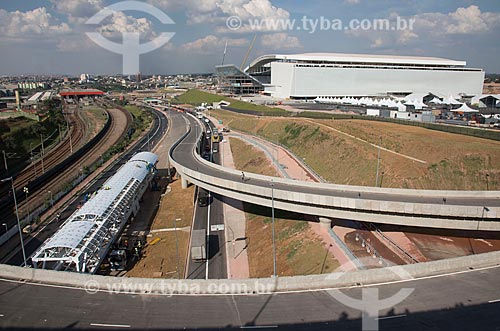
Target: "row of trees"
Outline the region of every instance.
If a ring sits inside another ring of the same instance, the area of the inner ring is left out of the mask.
[[[51,135],[58,130],[59,126],[65,127],[66,123],[62,111],[60,100],[47,100],[39,105],[39,112],[42,116],[39,122],[22,117],[10,119],[0,120],[0,150],[6,151],[6,154],[11,156],[8,161],[9,167],[9,173],[16,172],[30,163],[30,157],[31,155],[30,142],[35,154],[40,148],[40,136],[46,139],[51,136],[50,140],[45,142],[47,145],[58,138],[58,134]],[[2,166],[3,169],[3,162],[1,162]]]

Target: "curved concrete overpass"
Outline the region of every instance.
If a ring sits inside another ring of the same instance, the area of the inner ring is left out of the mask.
[[[335,218],[377,223],[421,227],[489,231],[500,231],[500,191],[441,191],[398,189],[322,184],[245,173],[245,181],[242,181],[241,172],[226,168],[206,161],[196,153],[196,145],[200,138],[200,124],[196,118],[186,115],[186,119],[189,123],[190,129],[170,151],[171,163],[182,177],[184,185],[189,182],[210,191],[242,201],[264,206],[271,207],[273,194],[275,208],[300,213],[330,218]]]

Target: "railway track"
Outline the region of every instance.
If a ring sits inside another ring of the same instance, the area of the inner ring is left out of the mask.
[[[71,127],[70,135],[59,144],[52,150],[41,158],[32,163],[31,165],[22,170],[19,174],[14,177],[14,185],[17,189],[24,187],[34,180],[39,177],[52,168],[63,161],[84,142],[85,136],[86,125],[82,118],[77,113],[70,117],[69,123]]]
[[[69,199],[68,206],[61,211],[61,219],[66,219],[77,207],[81,200],[86,194],[94,192],[99,189],[106,179],[110,177],[137,152],[144,151],[150,144],[155,145],[161,140],[167,129],[167,122],[166,117],[156,110],[152,109],[154,119],[152,127],[148,129],[148,134],[144,134],[139,139],[135,141],[109,165],[104,172],[97,175],[97,177],[84,186],[77,188],[83,190],[77,195],[72,195]],[[46,224],[39,227],[37,231],[29,235],[24,235],[27,257],[36,251],[40,245],[56,231],[61,224],[52,217],[52,220]],[[21,264],[23,260],[20,247],[19,236],[15,235],[7,242],[1,246],[0,255],[0,260],[4,263],[15,265]],[[116,124],[110,128],[109,133],[114,128],[122,130],[121,137],[128,132],[132,121],[132,117],[128,112],[124,113],[114,105],[110,105],[114,113],[125,114],[127,118],[125,127]],[[119,137],[116,133],[113,139]],[[94,152],[94,156],[99,154]]]
[[[30,197],[27,201],[25,196],[22,192],[22,186],[15,185],[17,193],[18,202],[18,206],[21,218],[27,215],[27,211],[30,209],[32,210],[47,201],[47,192],[58,192],[66,182],[70,181],[75,178],[84,166],[89,165],[98,160],[104,152],[126,135],[132,122],[132,118],[128,111],[119,110],[125,113],[127,123],[122,132],[117,136],[118,125],[117,120],[111,111],[106,111],[110,120],[110,124],[102,138],[97,142],[87,151],[74,160],[71,165],[65,167],[56,173],[45,179],[45,182],[37,183],[36,187],[29,192]],[[13,212],[9,217],[5,218],[9,227],[15,224],[15,218]],[[11,203],[6,206],[2,206],[2,209],[7,208],[13,209],[11,194],[7,194],[7,203]],[[84,130],[74,134],[85,135]],[[55,166],[61,166],[59,161]]]

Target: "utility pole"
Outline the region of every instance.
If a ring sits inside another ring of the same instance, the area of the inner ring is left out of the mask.
[[[70,153],[73,154],[73,151],[72,138],[69,126],[69,122],[67,120],[67,129],[69,137],[70,147]]]
[[[376,169],[376,182],[375,187],[378,187],[379,171],[380,166],[381,150],[382,137],[380,137],[380,142],[378,150],[377,171]]]
[[[6,151],[4,150],[2,150],[4,158],[4,163],[6,171],[8,171],[8,167],[6,155]]]
[[[13,177],[9,177],[11,178],[6,178],[1,180],[0,182],[5,182],[10,180],[11,182],[12,192],[15,205],[15,209],[18,227],[20,237],[20,241],[22,250],[23,258],[23,266],[26,267],[26,256],[24,244],[23,239],[20,222],[19,216],[18,209],[16,194],[14,184]]]
[[[181,219],[174,219],[175,236],[176,238],[176,248],[177,266],[177,274],[179,280],[180,278],[180,267],[179,256],[178,239],[177,228],[176,221],[181,221]]]
[[[276,264],[276,251],[275,232],[275,222],[274,203],[274,184],[273,180],[271,180],[271,184],[272,202],[272,233],[273,253],[273,277],[277,277]]]
[[[30,154],[31,166],[33,167],[34,173],[35,179],[36,177],[36,167],[35,160],[33,154],[32,143],[30,143]]]
[[[42,146],[41,157],[42,173],[43,174],[45,173],[44,164],[44,145],[43,136],[42,134],[40,135],[41,139],[41,148]]]
[[[23,191],[26,195],[26,200],[28,215],[28,222],[31,224],[30,210],[29,205],[29,199],[28,201],[29,195],[29,190],[26,186],[25,188],[24,186]]]

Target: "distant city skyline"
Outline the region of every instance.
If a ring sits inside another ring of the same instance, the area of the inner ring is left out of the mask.
[[[122,56],[103,49],[87,37],[86,32],[99,32],[105,38],[122,43],[122,33],[140,33],[142,43],[157,39],[163,32],[175,32],[173,38],[161,48],[141,56],[140,71],[143,75],[161,75],[191,73],[209,73],[214,71],[214,66],[220,64],[227,44],[225,63],[241,65],[255,35],[256,37],[246,64],[261,55],[274,53],[285,54],[322,52],[428,56],[467,61],[467,66],[482,68],[488,73],[500,73],[499,51],[500,15],[500,3],[491,1],[451,0],[436,1],[362,0],[306,1],[288,0],[149,0],[140,2],[151,4],[169,16],[176,24],[163,24],[155,17],[135,10],[112,14],[99,25],[84,24],[104,7],[120,2],[104,0],[27,0],[21,1],[5,0],[0,3],[0,38],[2,54],[0,64],[0,75],[45,74],[78,75],[82,73],[111,75],[122,73]],[[390,21],[391,25],[403,21],[401,28],[381,29],[374,24],[380,19]],[[358,23],[354,29],[352,22]]]

